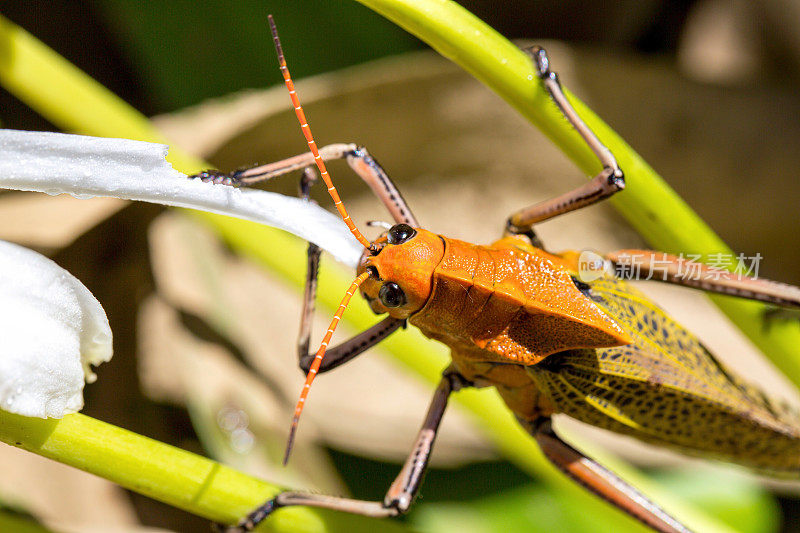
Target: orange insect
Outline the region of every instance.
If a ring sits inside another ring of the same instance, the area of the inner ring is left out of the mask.
[[[396,516],[407,511],[419,488],[450,393],[465,387],[494,386],[521,423],[539,443],[546,457],[567,475],[652,528],[664,532],[682,532],[688,529],[607,469],[564,442],[551,428],[551,415],[559,413],[651,443],[734,462],[766,472],[800,473],[800,417],[726,370],[696,338],[614,273],[599,273],[590,281],[580,280],[581,261],[577,252],[547,253],[531,228],[539,222],[596,203],[623,189],[626,183],[614,157],[579,117],[566,98],[542,48],[529,50],[541,80],[555,103],[604,165],[603,171],[583,187],[519,211],[508,219],[505,237],[486,247],[441,236],[422,229],[389,177],[365,149],[351,144],[332,145],[318,150],[296,94],[271,16],[270,23],[282,73],[311,153],[229,174],[206,170],[197,178],[235,185],[246,185],[304,168],[300,194],[305,197],[316,178],[309,166],[315,163],[343,220],[365,249],[356,277],[343,299],[317,353],[309,354],[308,349],[320,249],[311,244],[299,346],[300,365],[308,374],[294,414],[285,460],[289,455],[300,415],[316,373],[331,370],[375,345],[407,321],[451,348],[452,365],[445,371],[409,457],[382,502],[371,502],[296,492],[281,492],[227,531],[249,531],[278,508],[296,505],[314,506],[378,517]],[[694,263],[692,272],[679,257],[639,251],[610,253],[604,264],[622,273],[635,262],[640,274],[661,274],[660,280],[787,306],[800,307],[800,289],[778,283],[739,276]],[[351,221],[326,170],[324,160],[344,157],[387,207],[397,223],[373,243],[366,239]],[[331,349],[327,346],[350,299],[359,287],[375,313],[390,315],[370,329]]]

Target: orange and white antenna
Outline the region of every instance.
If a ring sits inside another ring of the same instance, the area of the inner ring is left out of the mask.
[[[314,158],[317,167],[338,212],[353,235],[368,250],[374,253],[378,250],[375,244],[366,239],[356,227],[344,206],[326,168],[325,164],[320,155],[301,105],[297,96],[284,56],[273,17],[269,14],[268,18],[282,74],[303,133]],[[292,448],[300,417],[310,390],[311,385],[319,370],[327,348],[334,332],[351,298],[357,289],[370,275],[368,270],[357,277],[348,289],[337,310],[318,350],[309,370],[302,390],[295,409],[284,457],[283,464],[287,464]]]
[[[337,210],[350,231],[363,246],[373,252],[377,251],[375,245],[365,238],[356,227],[344,206],[326,168],[325,164],[320,155],[298,97],[285,60],[274,19],[270,14],[268,18],[282,74],[303,133],[307,141],[309,148],[313,155],[317,167]]]
[[[312,383],[317,374],[333,334],[351,298],[357,289],[370,275],[368,271],[358,276],[351,284],[342,300],[322,341],[309,370],[302,390],[295,409],[294,414],[283,461],[284,467],[288,462],[289,457],[292,448],[299,420],[301,414]]]

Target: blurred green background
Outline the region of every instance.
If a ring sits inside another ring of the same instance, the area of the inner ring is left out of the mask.
[[[575,47],[578,67],[564,83],[587,88],[589,104],[637,149],[735,250],[764,256],[763,275],[800,284],[800,251],[796,238],[800,194],[795,168],[800,152],[800,99],[797,90],[800,51],[794,30],[800,10],[795,2],[631,1],[617,3],[556,1],[502,3],[475,1],[461,3],[508,38],[564,40]],[[425,47],[417,39],[355,2],[324,1],[169,2],[99,1],[0,2],[0,13],[30,32],[146,115],[166,114],[247,88],[264,88],[281,82],[266,24],[266,13],[274,14],[295,80]],[[162,210],[149,205],[123,210],[66,248],[50,250],[57,260],[86,282],[108,309],[118,346],[113,371],[104,373],[98,386],[87,389],[87,414],[201,453],[214,429],[198,426],[198,404],[185,409],[147,397],[136,385],[136,305],[153,282],[144,241],[148,225]],[[454,468],[435,468],[427,475],[422,503],[407,521],[416,528],[432,531],[605,531],[614,527],[571,512],[568,504],[510,465],[487,459]],[[792,496],[772,496],[738,478],[728,483],[684,473],[665,473],[660,476],[700,507],[714,511],[740,531],[800,531],[800,508]],[[347,490],[357,497],[379,499],[397,469],[396,463],[330,447],[324,451]],[[206,530],[205,521],[128,492],[134,523],[180,531]],[[50,130],[54,127],[0,88],[0,123],[6,128]],[[212,162],[226,169],[271,157],[254,151],[252,135],[229,142],[230,151],[219,150]],[[366,128],[327,141],[362,141],[383,161],[410,156],[391,152],[392,138],[370,142]],[[196,317],[183,315],[183,323],[204,340],[215,336]],[[348,122],[347,105],[324,111],[336,121]],[[127,290],[103,282],[104,277],[125,279]],[[396,101],[381,102],[389,115]]]

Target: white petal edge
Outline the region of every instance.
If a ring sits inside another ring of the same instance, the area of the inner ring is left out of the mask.
[[[363,249],[339,218],[312,203],[274,193],[257,190],[239,189],[187,179],[186,175],[175,170],[165,159],[168,149],[167,145],[122,139],[100,138],[59,133],[0,130],[0,188],[44,192],[52,195],[66,193],[79,198],[99,196],[136,200],[201,210],[250,220],[282,229],[314,243],[330,253],[340,262],[355,268]]]
[[[33,251],[11,243],[0,241],[0,365],[0,408],[20,415],[44,418],[58,418],[82,409],[84,382],[92,382],[96,377],[90,367],[109,360],[112,355],[112,334],[104,311],[98,301],[78,279],[49,259]]]

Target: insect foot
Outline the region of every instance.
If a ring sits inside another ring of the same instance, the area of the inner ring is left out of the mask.
[[[556,79],[555,73],[551,72],[549,60],[546,50],[539,46],[533,46],[525,50],[534,61],[538,76],[543,79],[549,77]]]
[[[242,186],[241,184],[238,171],[230,174],[215,170],[207,170],[188,176],[189,179],[199,179],[204,182],[210,182],[216,184],[221,184],[236,187]]]
[[[269,500],[253,511],[244,518],[235,526],[231,526],[218,523],[212,523],[211,528],[215,533],[244,533],[252,531],[256,526],[264,520],[276,509],[280,507],[276,498]]]

